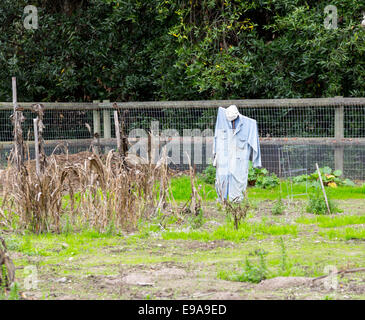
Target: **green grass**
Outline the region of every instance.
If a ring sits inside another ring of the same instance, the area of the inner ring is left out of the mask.
[[[365,185],[363,186],[358,186],[354,187],[348,186],[342,186],[335,188],[326,187],[326,192],[329,198],[334,199],[365,199]],[[191,190],[190,178],[186,176],[174,178],[171,181],[172,192],[176,201],[186,201],[190,198]],[[247,189],[249,199],[256,199],[277,200],[278,196],[280,193],[280,186],[277,186],[271,189],[263,189],[255,187],[250,187]],[[215,190],[214,185],[205,183],[202,179],[198,179],[198,184],[202,186],[200,194],[206,201],[214,201],[217,197]],[[302,194],[306,192],[306,188],[304,184],[293,184],[293,194]],[[288,190],[290,190],[289,182],[285,181],[281,181],[282,195],[283,199],[288,196]],[[308,195],[297,196],[298,199],[306,199]],[[308,187],[308,192],[311,190]]]
[[[50,233],[38,234],[27,233],[22,237],[20,238],[14,235],[6,238],[6,242],[9,250],[21,252],[29,256],[41,256],[45,257],[52,256],[73,256],[87,252],[95,252],[101,246],[108,245],[115,242],[116,238],[112,234],[103,233],[103,234],[91,229],[86,229],[76,233],[66,233],[58,234]],[[92,241],[96,239],[99,241]]]
[[[173,240],[177,239],[206,241],[225,240],[236,242],[244,241],[251,237],[261,239],[271,235],[276,236],[289,234],[296,237],[298,233],[298,227],[295,225],[283,225],[267,224],[264,222],[260,223],[244,223],[240,224],[238,230],[235,229],[232,223],[229,223],[218,227],[212,231],[208,231],[204,230],[200,231],[195,230],[191,231],[167,231],[162,233],[162,238],[166,240]]]
[[[296,219],[296,223],[307,224],[316,224],[320,227],[323,228],[331,228],[344,226],[348,225],[365,224],[365,215],[359,216],[361,215],[344,215],[340,216],[318,216],[313,218],[305,217],[300,217]]]
[[[357,239],[361,240],[365,240],[365,228],[360,229],[352,227],[347,227],[349,228],[337,229],[332,229],[324,231],[320,231],[319,234],[324,237],[326,237],[332,240],[333,239],[355,240]]]
[[[186,201],[190,198],[191,192],[191,184],[189,176],[182,176],[177,178],[172,178],[171,183],[171,188],[173,196],[176,201]],[[214,186],[209,184],[207,184],[198,178],[197,180],[198,184],[202,186],[202,187],[199,193],[202,196],[203,200],[214,201],[217,197]]]

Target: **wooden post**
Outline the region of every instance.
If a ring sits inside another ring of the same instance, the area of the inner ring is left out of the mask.
[[[35,152],[36,168],[36,173],[39,178],[40,174],[40,160],[39,147],[38,130],[38,117],[35,119],[33,119],[34,127],[35,148]]]
[[[111,110],[103,109],[103,138],[106,139],[110,139],[111,137],[111,122],[110,115],[110,111]],[[111,102],[108,100],[103,100],[104,107],[108,104]],[[104,150],[105,153],[107,153],[111,150],[110,149],[109,147],[105,147]]]
[[[101,134],[100,117],[100,111],[98,110],[93,110],[93,132],[94,134],[97,133],[100,135]],[[93,103],[98,104],[99,102],[99,100],[94,100]]]
[[[104,133],[103,137],[106,139],[110,139],[111,137],[111,123],[110,114],[110,110],[104,109],[103,110],[103,119],[104,129]],[[107,100],[103,100],[103,104],[107,104],[111,101]]]
[[[24,158],[24,153],[23,134],[21,124],[24,120],[24,118],[23,114],[19,109],[17,102],[17,94],[16,77],[12,77],[12,84],[13,106],[13,114],[11,117],[12,120],[14,125],[14,144],[15,160],[18,171],[23,166]]]
[[[324,195],[325,201],[328,211],[329,214],[331,214],[331,212],[329,206],[328,201],[325,190],[321,175],[321,172],[320,172],[318,164],[316,162],[316,167],[319,177],[322,190]]]
[[[340,140],[344,138],[344,107],[345,106],[341,105],[336,107],[335,112],[335,136],[336,140]],[[343,173],[344,150],[344,147],[342,146],[336,146],[334,155],[335,161],[335,170],[341,170]],[[341,97],[335,97],[338,98],[343,98]]]
[[[120,130],[118,116],[118,111],[116,110],[114,110],[114,116],[115,130],[117,141],[117,149],[120,154],[122,152],[121,145],[121,141]]]

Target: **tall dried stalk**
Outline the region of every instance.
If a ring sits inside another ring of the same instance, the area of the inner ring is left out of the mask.
[[[0,288],[2,288],[9,289],[11,284],[14,282],[15,276],[15,267],[12,261],[7,253],[7,248],[4,239],[0,237]]]
[[[160,194],[160,201],[157,205],[158,191],[156,185],[157,181],[163,177],[166,165],[157,166],[143,165],[127,168],[125,163],[118,152],[110,151],[107,156],[104,164],[99,155],[93,154],[84,165],[75,167],[80,177],[80,183],[82,186],[80,211],[87,222],[101,231],[105,231],[112,222],[116,228],[121,228],[129,230],[135,228],[139,219],[147,217],[153,213],[161,204],[164,200],[164,196]],[[162,183],[160,190],[166,186]]]
[[[24,169],[24,174],[20,175],[10,166],[6,173],[5,186],[3,191],[5,196],[0,213],[8,212],[3,216],[19,216],[19,227],[29,229],[37,233],[52,231],[61,232],[61,215],[69,213],[73,222],[78,221],[89,225],[101,231],[105,231],[113,224],[115,228],[130,230],[135,228],[140,218],[147,218],[165,207],[168,195],[169,181],[167,170],[167,159],[166,152],[157,164],[133,165],[117,152],[110,151],[105,158],[93,153],[85,153],[82,161],[75,161],[75,157],[66,157],[52,154],[48,159],[44,173],[38,176],[34,171],[34,167],[29,160]],[[63,196],[69,195],[68,200]]]
[[[47,232],[52,230],[60,232],[60,217],[62,213],[62,197],[65,187],[65,183],[68,171],[59,166],[54,157],[49,158],[49,163],[44,173],[39,176],[28,166],[24,168],[24,174],[11,174],[15,171],[8,170],[5,186],[7,186],[5,191],[9,194],[5,200],[7,204],[6,211],[19,216],[19,221],[20,227],[29,229],[36,233]]]
[[[197,189],[197,183],[196,179],[195,170],[192,168],[190,158],[188,154],[186,152],[187,158],[188,156],[189,167],[189,171],[191,186],[191,196],[187,203],[183,207],[182,211],[186,212],[191,213],[197,216],[201,212],[202,204],[202,198],[199,193],[201,187],[200,185]]]

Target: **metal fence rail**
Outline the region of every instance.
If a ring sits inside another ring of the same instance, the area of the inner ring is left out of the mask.
[[[263,166],[279,174],[278,149],[286,145],[305,145],[308,149],[308,171],[314,171],[315,161],[321,166],[327,165],[343,171],[345,176],[354,179],[365,180],[365,98],[338,98],[312,99],[241,100],[211,101],[178,101],[117,103],[120,116],[124,123],[125,132],[129,137],[132,144],[142,138],[134,135],[136,130],[157,130],[161,136],[160,147],[164,144],[172,145],[176,144],[180,145],[180,155],[174,158],[175,165],[180,168],[188,165],[184,155],[187,151],[198,169],[204,169],[211,160],[212,137],[216,120],[217,108],[236,104],[242,114],[257,120],[259,131]],[[103,150],[116,147],[115,133],[113,117],[113,109],[108,101],[94,101],[94,103],[42,103],[45,107],[44,123],[46,127],[44,131],[44,137],[46,141],[46,152],[51,153],[56,145],[62,142],[67,143],[70,154],[88,149],[92,140],[92,134],[98,132]],[[0,104],[0,138],[1,156],[3,163],[11,148],[12,134],[12,125],[9,118],[13,109],[12,103],[4,102]],[[32,119],[36,116],[29,110],[34,103],[17,103],[23,108],[26,120],[23,126],[25,140],[33,141],[33,128]],[[195,156],[195,144],[203,137],[203,156]],[[93,132],[90,134],[85,124],[89,124]]]

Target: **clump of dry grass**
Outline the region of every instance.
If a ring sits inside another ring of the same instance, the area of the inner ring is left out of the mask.
[[[183,214],[184,213],[189,213],[194,215],[197,216],[200,214],[202,207],[202,198],[199,193],[200,189],[201,189],[201,185],[200,184],[197,188],[197,178],[195,172],[195,171],[191,165],[190,159],[188,155],[189,154],[186,154],[188,158],[189,164],[189,173],[191,185],[191,195],[189,199],[185,204],[182,209]]]
[[[155,212],[158,207],[163,207],[165,202],[162,190],[165,188],[164,177],[166,173],[167,167],[166,163],[159,166],[147,165],[141,165],[129,166],[120,156],[118,152],[111,151],[107,154],[105,164],[98,155],[93,154],[84,165],[76,167],[80,179],[82,190],[79,210],[90,224],[101,231],[105,231],[110,223],[113,223],[116,228],[121,228],[129,230],[135,228],[139,219],[148,217]],[[157,181],[161,182],[159,188],[157,186]]]
[[[49,157],[46,169],[44,173],[38,176],[34,171],[29,170],[29,166],[24,166],[19,172],[13,169],[7,170],[5,180],[4,187],[3,210],[8,212],[7,218],[11,220],[11,216],[15,215],[19,217],[19,227],[28,229],[36,233],[47,232],[52,230],[60,232],[60,217],[62,213],[62,197],[66,182],[68,171],[64,168],[58,165],[54,157]]]
[[[166,206],[166,201],[168,185],[167,162],[166,156],[161,158],[158,164],[131,165],[118,152],[110,151],[104,159],[95,153],[88,153],[83,161],[73,162],[71,158],[64,157],[62,162],[57,162],[57,156],[53,155],[47,159],[47,164],[41,176],[36,174],[30,162],[19,171],[12,167],[6,171],[3,193],[4,198],[0,212],[3,224],[10,225],[13,217],[18,217],[18,223],[20,228],[28,229],[36,233],[53,231],[60,232],[62,215],[69,214],[74,225],[76,221],[94,228],[102,232],[106,231],[111,224],[118,229],[130,230],[135,228],[139,219],[148,217]],[[67,201],[63,195],[69,194]]]

